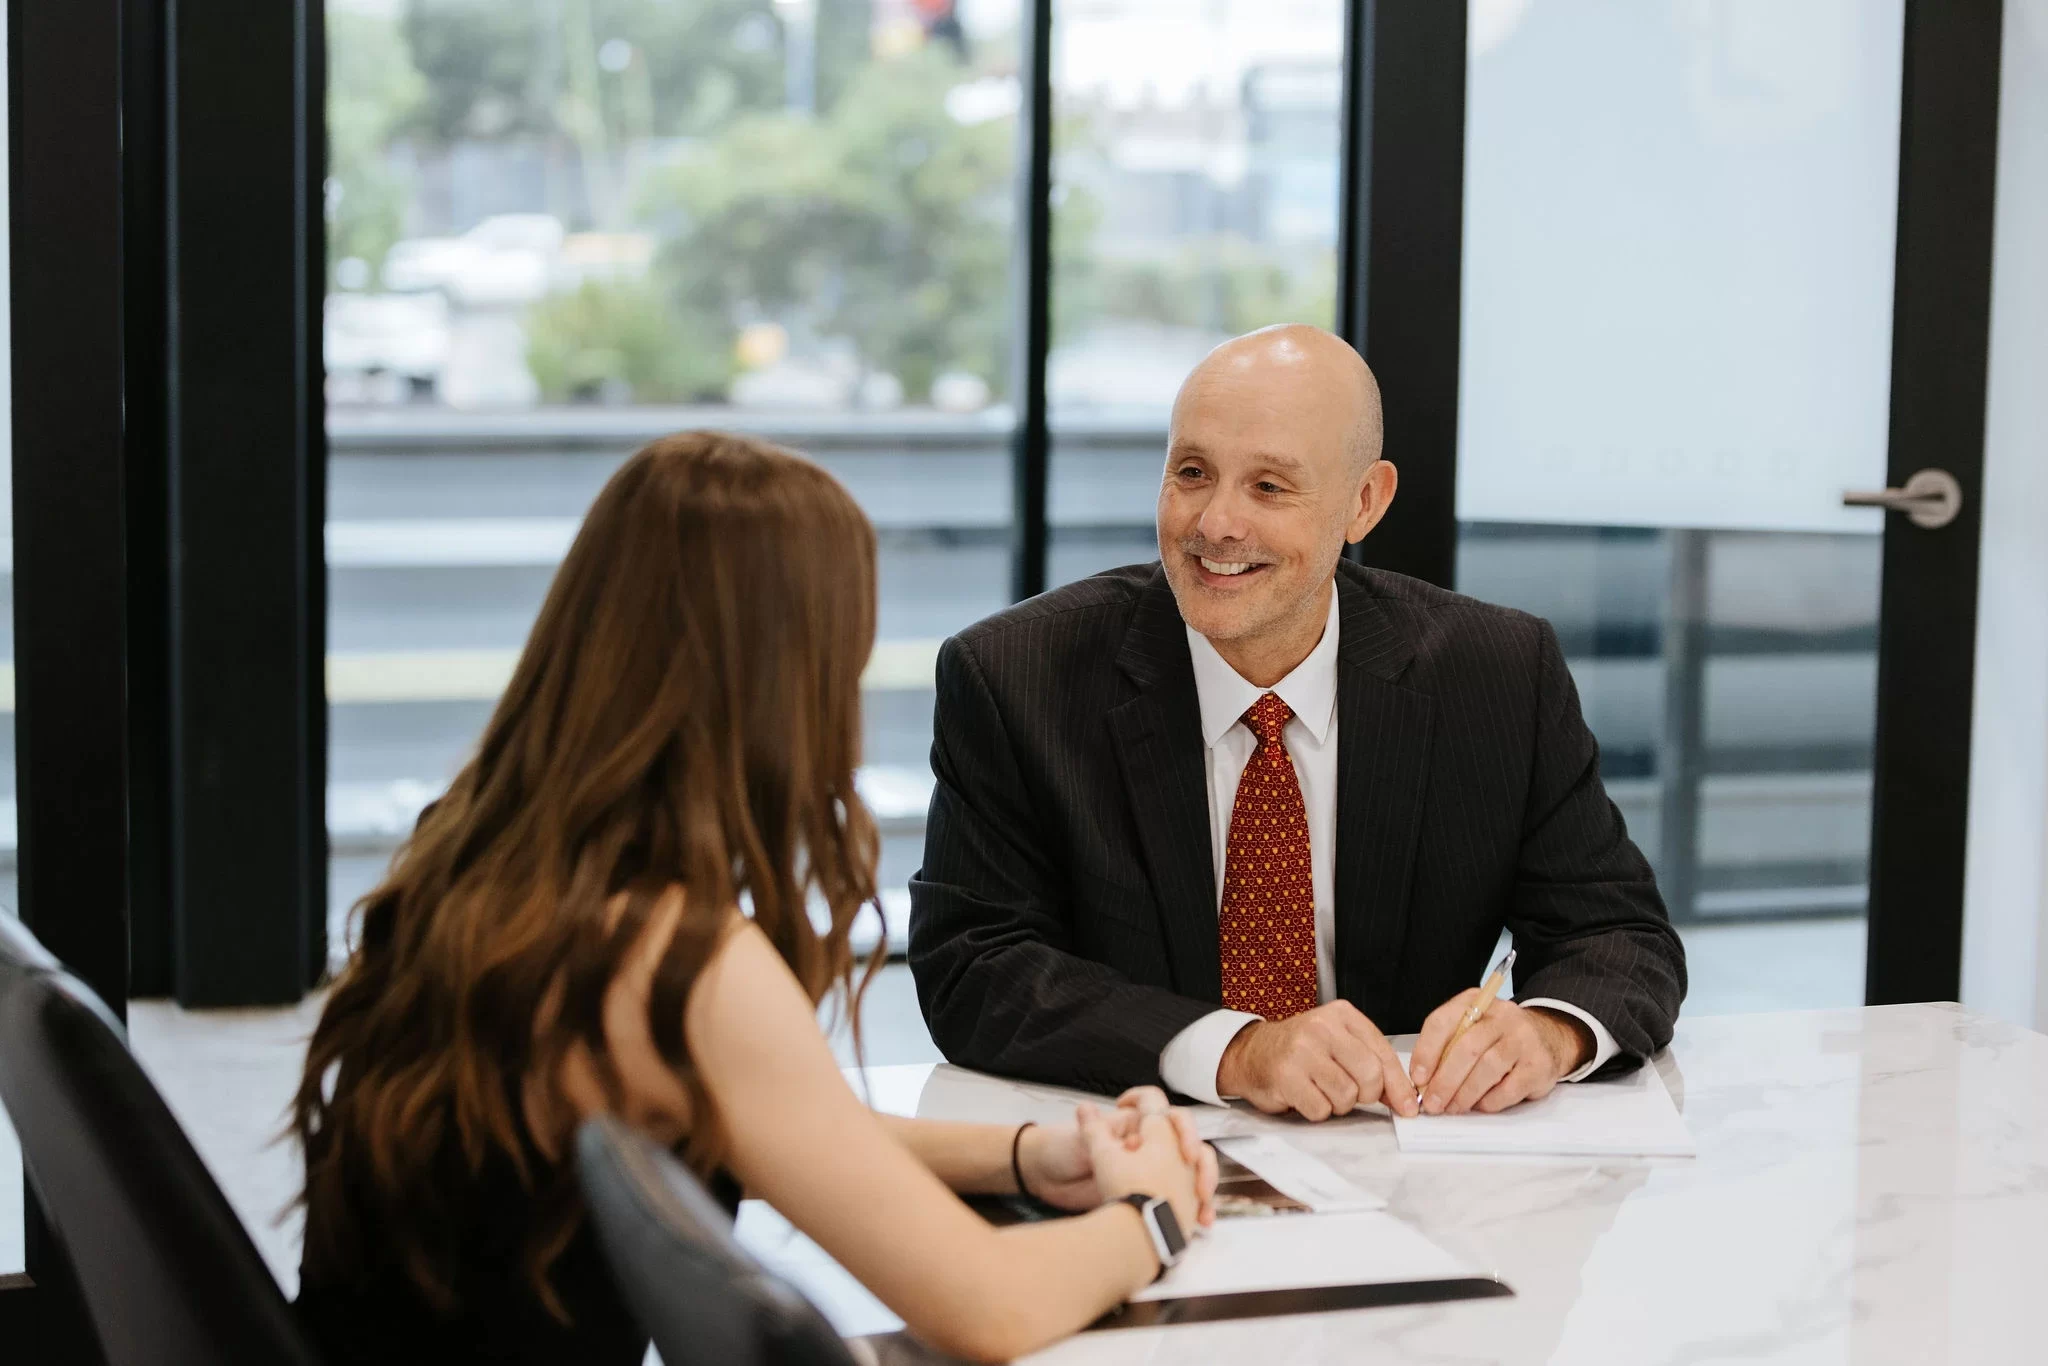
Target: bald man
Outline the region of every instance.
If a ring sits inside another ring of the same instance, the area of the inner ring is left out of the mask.
[[[1669,1042],[1685,986],[1684,957],[1646,864],[1601,785],[1596,752],[1554,632],[1544,621],[1342,559],[1389,511],[1399,478],[1382,451],[1379,389],[1361,358],[1340,339],[1314,328],[1282,326],[1225,343],[1191,373],[1175,402],[1156,516],[1160,561],[1109,571],[998,613],[946,642],[938,656],[932,799],[923,866],[911,883],[910,958],[928,1027],[948,1059],[968,1067],[1110,1093],[1147,1082],[1211,1103],[1233,1098],[1318,1120],[1379,1101],[1404,1114],[1503,1110],[1569,1082],[1632,1065]],[[1516,944],[1515,992],[1452,1042],[1503,928]],[[1405,1072],[1385,1036],[1418,1031],[1412,1069]]]

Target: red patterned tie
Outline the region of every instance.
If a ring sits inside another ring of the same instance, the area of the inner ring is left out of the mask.
[[[1241,718],[1259,739],[1237,787],[1228,834],[1219,933],[1223,1005],[1277,1021],[1317,1005],[1314,894],[1305,806],[1296,772],[1281,737],[1292,711],[1276,694],[1266,693]]]

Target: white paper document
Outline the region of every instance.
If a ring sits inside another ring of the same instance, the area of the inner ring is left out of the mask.
[[[1217,1139],[1214,1143],[1216,1150],[1243,1165],[1282,1194],[1318,1213],[1385,1209],[1388,1202],[1361,1189],[1319,1159],[1274,1134]]]
[[[1142,1302],[1242,1292],[1461,1279],[1476,1275],[1469,1266],[1402,1221],[1381,1211],[1359,1211],[1281,1218],[1220,1220],[1211,1230],[1193,1240],[1184,1258],[1167,1275],[1132,1297]],[[737,1240],[760,1261],[803,1291],[841,1334],[849,1336],[894,1331],[903,1322],[816,1245],[760,1200],[747,1200],[741,1208],[736,1229]]]
[[[1403,1154],[1458,1154],[1656,1157],[1695,1157],[1696,1145],[1655,1066],[1647,1064],[1631,1074],[1611,1080],[1559,1084],[1543,1099],[1524,1103],[1497,1114],[1474,1113],[1393,1119],[1396,1133]]]
[[[1161,1279],[1132,1297],[1142,1301],[1268,1290],[1457,1279],[1475,1275],[1468,1266],[1404,1222],[1382,1211],[1360,1211],[1284,1218],[1219,1220],[1207,1235],[1193,1240],[1184,1258]]]

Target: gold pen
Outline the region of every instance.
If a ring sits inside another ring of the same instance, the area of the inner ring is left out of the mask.
[[[1481,1019],[1496,998],[1516,959],[1516,951],[1511,947],[1490,971],[1481,986],[1479,998],[1468,1010],[1458,1024],[1440,1056],[1446,1055],[1465,1033]]]

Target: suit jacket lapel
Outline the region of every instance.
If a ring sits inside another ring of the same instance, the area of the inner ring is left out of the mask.
[[[1413,652],[1366,585],[1340,570],[1338,577],[1340,631],[1338,677],[1339,738],[1335,864],[1336,945],[1334,955],[1340,994],[1369,1013],[1393,998],[1406,929],[1409,886],[1422,817],[1434,708],[1433,698],[1397,683]]]
[[[1134,697],[1109,711],[1108,718],[1155,897],[1176,991],[1197,1000],[1221,1001],[1215,882],[1203,740],[1198,701],[1185,629],[1162,571],[1156,571],[1139,602],[1118,657],[1119,668],[1138,690]]]

